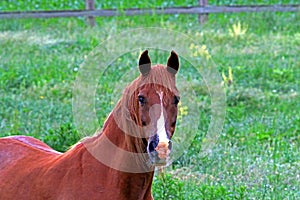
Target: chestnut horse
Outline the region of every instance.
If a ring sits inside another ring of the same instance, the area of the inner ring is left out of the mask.
[[[140,55],[139,66],[140,75],[130,84],[125,89],[121,98],[106,120],[101,132],[92,137],[86,138],[64,153],[57,152],[41,141],[28,136],[15,136],[0,138],[0,199],[67,199],[87,199],[146,200],[153,199],[151,189],[155,166],[164,165],[168,162],[171,147],[171,139],[175,130],[177,114],[177,105],[179,101],[178,91],[175,85],[175,76],[179,67],[179,59],[176,53],[172,51],[166,66],[160,64],[151,66],[151,61],[146,50]]]

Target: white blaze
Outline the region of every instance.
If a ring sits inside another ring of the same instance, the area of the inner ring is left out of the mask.
[[[160,99],[160,103],[161,111],[160,116],[157,122],[157,131],[159,138],[159,142],[167,142],[168,144],[169,140],[165,129],[165,120],[163,112],[164,109],[163,104],[163,92],[160,92],[159,95]]]

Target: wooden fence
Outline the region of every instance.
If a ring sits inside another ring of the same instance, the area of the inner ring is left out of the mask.
[[[63,10],[41,11],[10,12],[0,12],[0,19],[17,18],[44,18],[67,17],[87,17],[87,21],[91,26],[95,26],[95,17],[99,17],[118,16],[123,15],[130,16],[134,15],[173,14],[199,14],[199,22],[202,23],[206,21],[209,13],[225,13],[248,12],[300,12],[300,4],[292,5],[261,5],[239,6],[211,6],[207,5],[207,0],[199,0],[199,6],[187,7],[168,7],[164,8],[144,9],[139,9],[137,8],[120,10],[114,9],[95,9],[95,5],[94,0],[86,0],[86,10]]]

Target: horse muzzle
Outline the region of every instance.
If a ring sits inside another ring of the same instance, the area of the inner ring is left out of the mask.
[[[152,164],[156,166],[163,166],[167,164],[170,158],[170,154],[172,149],[172,144],[171,140],[163,141],[159,141],[158,138],[157,139],[151,140],[148,145],[148,148],[147,148],[151,163]]]

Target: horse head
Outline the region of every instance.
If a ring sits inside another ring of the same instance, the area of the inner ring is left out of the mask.
[[[139,67],[140,75],[127,90],[135,91],[131,93],[129,107],[131,117],[138,126],[142,128],[143,134],[138,136],[142,138],[145,150],[149,156],[150,160],[153,165],[165,165],[169,159],[169,156],[172,149],[172,144],[171,139],[175,130],[178,109],[177,106],[180,99],[178,91],[175,84],[175,76],[179,68],[179,59],[176,53],[172,51],[168,59],[166,66],[160,64],[151,66],[151,61],[147,50],[141,54],[139,61]]]

